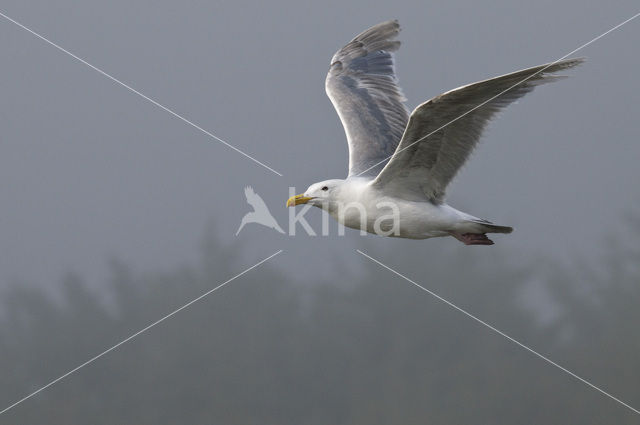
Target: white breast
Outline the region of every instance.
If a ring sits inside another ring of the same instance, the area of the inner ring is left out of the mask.
[[[358,229],[364,228],[367,232],[392,236],[420,239],[443,236],[447,236],[450,229],[460,222],[462,213],[445,204],[434,204],[428,201],[422,202],[408,201],[380,193],[371,187],[366,180],[347,180],[334,198],[328,211],[337,221],[347,227]]]

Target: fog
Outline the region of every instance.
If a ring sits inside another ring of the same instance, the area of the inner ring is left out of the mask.
[[[275,263],[265,263],[0,416],[0,424],[134,423],[139,424],[204,423],[318,424],[495,423],[537,424],[542,423],[638,423],[638,415],[401,279],[369,263],[357,277],[341,274],[331,281],[310,278],[305,285]],[[612,243],[609,247],[610,256],[578,271],[540,260],[518,268],[500,261],[506,249],[497,247],[493,261],[480,260],[465,249],[453,255],[430,244],[423,253],[415,251],[399,262],[387,251],[386,259],[428,288],[632,405],[640,404],[638,389],[638,303],[640,299],[640,250]],[[102,291],[110,294],[108,300],[88,287],[78,276],[68,275],[61,284],[57,301],[38,289],[16,286],[4,291],[0,324],[1,376],[0,398],[8,405],[234,275],[244,267],[238,248],[222,244],[210,233],[197,265],[152,273],[135,273],[126,264],[114,262]],[[552,317],[538,310],[531,289],[533,280],[545,290],[556,311]],[[432,259],[429,276],[417,273],[424,253]],[[624,229],[638,232],[639,220]],[[359,264],[370,260],[354,258]]]
[[[445,4],[418,2],[296,2],[30,1],[4,0],[0,11],[282,173],[277,176],[0,16],[0,50],[3,54],[0,111],[0,281],[1,409],[280,249],[282,254],[1,416],[0,423],[545,423],[635,423],[638,415],[356,253],[362,250],[637,408],[640,404],[637,331],[640,191],[637,162],[640,157],[639,93],[638,86],[640,21],[632,21],[574,54],[588,59],[564,81],[537,89],[494,120],[472,158],[449,188],[448,202],[465,212],[516,228],[512,235],[496,235],[494,247],[466,247],[451,238],[415,241],[358,235],[307,236],[299,227],[295,237],[250,224],[234,237],[242,216],[249,211],[242,188],[251,184],[282,226],[287,222],[286,202],[290,185],[302,190],[315,181],[346,176],[347,150],[343,129],[323,89],[331,55],[358,32],[380,21],[397,18],[403,27],[396,68],[410,107],[457,86],[560,58],[638,12],[636,2],[597,3],[540,1],[531,3],[452,1]],[[316,231],[321,225],[321,211],[312,209],[306,216]]]

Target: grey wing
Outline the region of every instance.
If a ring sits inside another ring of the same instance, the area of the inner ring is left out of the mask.
[[[446,188],[475,147],[486,125],[497,112],[533,90],[538,85],[558,80],[565,77],[550,74],[579,65],[584,59],[571,59],[534,67],[464,86],[442,94],[418,106],[412,113],[401,141],[392,158],[376,178],[373,184],[406,199],[419,200],[429,199],[435,202],[442,202]]]
[[[349,176],[362,174],[376,176],[386,161],[394,152],[408,121],[409,113],[404,104],[405,99],[397,83],[392,52],[398,49],[400,42],[394,39],[401,30],[397,21],[387,21],[370,28],[357,36],[333,56],[325,84],[326,91],[338,114],[344,127],[349,147]],[[380,161],[384,162],[369,170]]]

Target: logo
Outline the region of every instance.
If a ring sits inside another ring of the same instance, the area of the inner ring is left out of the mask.
[[[337,236],[345,236],[345,226],[359,230],[361,235],[365,235],[369,232],[384,236],[399,236],[400,209],[394,202],[383,201],[375,204],[374,217],[368,217],[367,207],[358,202],[335,202],[335,209],[331,214],[337,222]],[[236,233],[236,237],[247,223],[256,223],[290,236],[295,236],[298,225],[310,236],[318,236],[304,215],[312,208],[311,204],[305,205],[300,209],[289,208],[288,227],[288,232],[284,231],[271,213],[265,202],[254,190],[251,186],[246,186],[244,191],[247,203],[252,207],[253,211],[245,214]],[[330,235],[329,213],[322,207],[322,228],[320,234],[325,237]],[[296,192],[294,187],[289,187],[289,195],[293,197]]]
[[[283,234],[286,233],[279,225],[269,210],[262,198],[255,192],[251,186],[247,186],[244,191],[247,203],[253,208],[253,211],[245,214],[241,221],[241,223],[236,233],[236,237],[247,223],[256,223],[271,228]]]

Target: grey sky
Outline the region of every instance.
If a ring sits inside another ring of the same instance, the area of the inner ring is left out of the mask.
[[[247,226],[238,238],[233,237],[242,216],[248,210],[242,188],[251,183],[283,225],[287,218],[284,206],[290,184],[302,189],[317,180],[346,176],[347,150],[342,127],[324,91],[324,78],[332,54],[358,32],[382,20],[397,18],[403,27],[396,68],[411,107],[439,93],[467,83],[554,60],[638,12],[636,1],[622,1],[611,4],[542,1],[529,3],[457,1],[429,4],[422,2],[271,2],[267,3],[136,1],[2,1],[1,11],[285,174],[278,177],[6,21],[0,18],[0,50],[3,54],[0,154],[1,245],[0,276],[2,284],[17,278],[47,284],[71,268],[97,282],[103,277],[108,256],[116,256],[142,269],[196,261],[203,232],[211,222],[222,240],[243,245],[249,261],[284,248],[281,264],[301,271],[300,262],[312,273],[332,275],[334,261],[362,266],[352,248],[363,243],[355,230],[345,238],[288,238],[265,228]],[[494,239],[515,258],[537,254],[565,258],[598,253],[608,232],[622,232],[621,218],[640,207],[637,163],[640,156],[639,92],[638,88],[640,21],[634,21],[575,55],[589,58],[585,65],[570,73],[573,78],[536,90],[493,122],[474,157],[449,189],[449,203],[472,214],[515,227],[514,234]],[[368,237],[366,242],[375,249],[421,249],[421,244],[440,244],[445,249],[470,249],[453,240],[407,241]],[[476,255],[494,259],[493,254],[479,248]],[[320,210],[308,214],[318,225]]]

